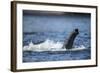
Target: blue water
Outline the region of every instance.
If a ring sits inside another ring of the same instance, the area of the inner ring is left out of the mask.
[[[29,46],[30,42],[31,42],[36,45],[44,43],[47,39],[48,39],[56,43],[59,42],[63,44],[65,40],[67,40],[68,37],[71,32],[74,28],[78,28],[79,30],[79,34],[76,38],[74,42],[73,47],[75,50],[75,47],[80,47],[82,45],[87,49],[82,50],[68,51],[50,51],[46,50],[42,51],[37,51],[31,50],[29,51],[23,50],[23,62],[38,62],[51,61],[55,61],[72,60],[82,60],[91,59],[91,43],[90,45],[91,40],[90,25],[90,15],[88,14],[81,14],[77,15],[79,14],[62,15],[57,16],[51,15],[50,16],[46,15],[31,15],[25,14],[23,20],[23,26],[24,24],[23,33],[23,47],[25,46]],[[52,27],[51,25],[52,23]],[[55,49],[54,47],[53,49]],[[63,49],[62,47],[61,49]],[[58,18],[59,17],[61,18]]]

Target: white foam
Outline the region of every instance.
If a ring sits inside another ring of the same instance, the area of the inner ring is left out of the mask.
[[[31,41],[30,44],[28,46],[24,46],[23,49],[25,51],[73,51],[86,49],[82,44],[80,47],[76,47],[71,49],[66,50],[66,48],[62,48],[63,44],[64,43],[59,42],[55,42],[51,40],[47,39],[45,42],[38,44],[33,44]]]

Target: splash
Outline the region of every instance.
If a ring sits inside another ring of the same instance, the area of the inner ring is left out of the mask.
[[[69,49],[67,50],[66,48],[62,48],[63,46],[63,42],[55,42],[51,40],[47,39],[45,42],[39,44],[35,44],[31,42],[30,43],[29,45],[23,47],[23,50],[26,51],[40,51],[38,52],[45,51],[71,51],[82,50],[87,49],[82,45],[78,47],[76,45],[75,48]]]

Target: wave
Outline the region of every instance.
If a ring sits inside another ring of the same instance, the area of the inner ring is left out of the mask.
[[[29,45],[23,47],[23,50],[26,51],[40,51],[38,52],[45,51],[73,51],[82,50],[86,49],[85,46],[82,45],[78,47],[76,45],[74,48],[70,49],[62,48],[63,46],[63,42],[55,42],[51,40],[48,39],[42,43],[38,44],[35,44],[31,42],[30,41]]]

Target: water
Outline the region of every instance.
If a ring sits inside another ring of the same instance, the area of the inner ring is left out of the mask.
[[[62,15],[56,16],[52,15],[48,16],[49,15],[43,15],[43,13],[40,17],[40,15],[32,15],[24,14],[23,25],[24,23],[23,34],[23,62],[38,62],[51,61],[55,61],[72,60],[82,60],[91,59],[91,46],[90,41],[91,43],[90,22],[90,15],[88,14],[76,14]],[[73,45],[73,48],[68,50],[66,48],[62,48],[63,45],[65,40],[67,40],[68,37],[71,32],[74,28],[78,28],[79,30],[79,34],[76,38]],[[51,27],[51,24],[55,24],[53,25]],[[63,22],[63,26],[62,24]],[[58,18],[59,17],[61,18]],[[44,25],[46,26],[43,26]]]
[[[90,38],[89,36],[84,34],[84,37],[83,37],[79,35],[78,36],[75,40],[74,43],[73,48],[69,50],[67,50],[64,48],[62,48],[65,38],[65,35],[62,33],[55,33],[55,35],[52,31],[52,33],[46,32],[47,33],[41,32],[43,33],[26,34],[24,34],[24,38],[25,36],[24,40],[25,40],[23,44],[24,45],[23,50],[24,50],[23,53],[23,62],[34,62],[49,61],[53,61],[68,60],[79,60],[90,59],[90,44],[89,46],[90,42]],[[56,35],[58,34],[59,36]]]

